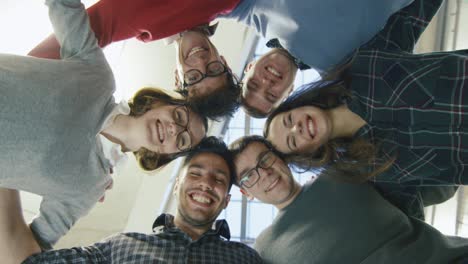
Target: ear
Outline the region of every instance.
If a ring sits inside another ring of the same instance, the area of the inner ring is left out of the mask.
[[[180,182],[179,178],[180,178],[179,176],[177,177],[176,178],[173,190],[173,195],[176,196],[177,196],[177,192],[179,187],[179,180]]]
[[[254,66],[255,62],[256,61],[252,61],[250,62],[246,65],[246,66],[244,70],[244,74],[245,74],[250,71],[250,69]]]
[[[180,88],[181,88],[182,84],[182,83],[179,78],[178,71],[177,69],[174,70],[175,78],[175,87]]]
[[[249,192],[243,189],[240,189],[240,192],[243,194],[241,195],[247,196],[245,197],[249,200],[253,200],[254,198]]]
[[[227,207],[230,201],[231,196],[229,193],[226,197],[225,204],[223,208],[224,209]]]

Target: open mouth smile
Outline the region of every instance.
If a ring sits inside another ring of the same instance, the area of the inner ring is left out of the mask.
[[[310,117],[308,117],[307,120],[306,125],[307,123],[307,128],[309,135],[312,139],[314,138],[317,132],[317,128],[314,120]]]
[[[156,122],[156,127],[157,137],[160,143],[163,143],[164,139],[164,130],[162,125],[160,121],[158,119]]]
[[[188,194],[188,195],[192,201],[192,202],[203,207],[210,207],[215,201],[215,200],[204,192],[203,192],[195,191],[197,192],[192,192]]]
[[[274,68],[270,66],[266,66],[265,69],[267,73],[270,73],[268,74],[276,79],[282,80],[283,78],[282,74]]]
[[[208,50],[204,48],[199,46],[195,46],[197,47],[193,47],[188,53],[186,57],[187,58],[188,58],[200,52],[204,52]]]

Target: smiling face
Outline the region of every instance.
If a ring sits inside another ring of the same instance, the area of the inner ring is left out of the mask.
[[[250,188],[242,188],[243,192],[251,198],[254,197],[263,202],[274,205],[280,209],[291,202],[300,187],[299,185],[294,179],[288,166],[277,156],[275,161],[271,167],[267,169],[258,168],[259,178],[257,182]],[[244,175],[258,164],[259,160],[269,149],[264,144],[257,142],[252,142],[234,159],[237,175],[236,175],[238,183]]]
[[[258,61],[250,63],[246,68],[245,72],[245,76],[243,80],[244,85],[242,93],[243,100],[243,104],[249,108],[253,108],[264,114],[270,113],[273,109],[287,97],[293,88],[293,83],[297,72],[297,68],[290,58],[283,50],[278,49],[274,49],[261,57]]]
[[[220,213],[228,204],[230,197],[228,193],[230,176],[229,168],[226,162],[221,156],[211,153],[200,153],[193,157],[184,169],[181,177],[178,177],[174,191],[178,198],[179,203],[178,206],[177,218],[192,226],[203,226],[210,225],[217,218]]]
[[[189,149],[197,145],[205,135],[206,131],[201,117],[189,108],[181,106],[159,103],[155,103],[151,110],[136,118],[141,127],[142,133],[146,136],[140,136],[140,145],[148,150],[162,154],[178,153],[180,151]]]
[[[304,106],[285,112],[279,114],[274,117],[269,125],[269,132],[267,138],[278,150],[284,153],[312,153],[326,143],[330,138],[332,127],[332,123],[328,113],[318,107],[310,106]]]
[[[176,52],[177,52],[176,71],[176,78],[178,83],[182,84],[184,79],[184,75],[187,71],[195,69],[206,75],[207,64],[211,62],[220,61],[227,67],[228,67],[223,57],[219,55],[217,50],[210,41],[207,36],[199,32],[193,31],[188,31],[177,41]],[[225,73],[219,76],[208,77],[193,85],[188,86],[188,97],[200,97],[211,93],[216,90],[226,86],[229,75]]]

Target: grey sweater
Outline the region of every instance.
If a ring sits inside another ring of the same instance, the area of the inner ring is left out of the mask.
[[[113,75],[89,25],[88,17],[80,0],[46,0],[49,10],[49,15],[57,38],[62,47],[61,52],[62,60],[51,60],[4,54],[0,54],[0,148],[0,186],[28,191],[43,196],[39,214],[32,221],[31,228],[42,247],[48,249],[69,230],[76,220],[86,214],[102,195],[111,179],[109,173],[110,164],[103,154],[98,134],[105,119],[115,105],[113,95],[115,87]]]
[[[305,185],[302,191],[292,203],[279,212],[272,225],[264,230],[258,237],[254,246],[266,263],[311,264],[325,263],[334,264],[373,264],[377,263],[382,264],[403,264],[422,263],[427,264],[460,263],[461,259],[468,261],[468,239],[464,238],[446,236],[424,222],[407,216],[380,196],[372,187],[366,184],[358,185],[331,182],[323,179],[318,179],[316,183]]]

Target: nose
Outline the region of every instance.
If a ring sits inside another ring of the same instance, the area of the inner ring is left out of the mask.
[[[268,78],[269,77],[263,76],[265,77],[261,78],[262,82],[262,84],[266,85],[268,89],[269,88],[271,90],[275,89],[274,88],[275,81]]]
[[[209,190],[213,190],[215,182],[215,177],[211,175],[207,175],[203,177],[200,180],[199,184],[200,188],[204,191]]]
[[[269,176],[273,173],[273,169],[272,167],[265,169],[260,167],[258,168],[259,176],[262,177]]]
[[[303,125],[301,121],[298,122],[292,127],[291,132],[294,133],[302,134],[303,130]]]
[[[171,122],[169,122],[166,127],[167,129],[167,134],[172,136],[176,136],[182,129],[182,127],[178,125],[173,121]]]

